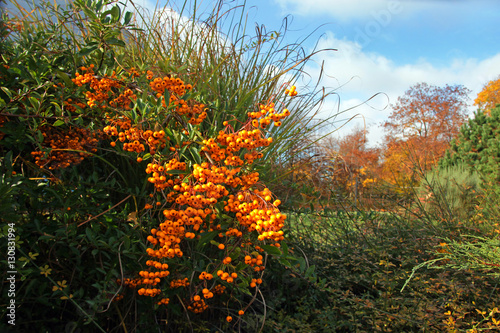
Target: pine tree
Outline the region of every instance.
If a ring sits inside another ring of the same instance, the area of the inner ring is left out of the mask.
[[[489,115],[479,109],[471,119],[462,126],[458,135],[451,143],[451,147],[440,162],[440,167],[448,167],[460,164],[464,164],[475,170],[481,174],[486,182],[491,183],[496,186],[500,186],[500,106],[492,109]]]

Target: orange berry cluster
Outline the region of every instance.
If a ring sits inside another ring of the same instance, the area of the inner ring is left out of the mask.
[[[179,78],[171,78],[171,76],[166,76],[162,78],[158,77],[153,80],[149,84],[152,90],[156,92],[158,98],[162,97],[166,89],[172,93],[175,93],[176,95],[181,96],[185,95],[187,91],[192,89],[192,85],[185,85],[183,81]],[[150,81],[153,77],[151,71],[147,71],[148,78]],[[166,107],[166,105],[163,106]]]
[[[292,96],[292,97],[297,95],[296,87],[295,86],[291,86],[290,88],[285,90],[285,94],[291,96]]]
[[[144,271],[140,271],[139,274],[141,278],[131,279],[126,279],[123,284],[132,288],[142,285],[146,286],[146,288],[141,288],[137,291],[139,295],[154,297],[160,294],[163,290],[156,288],[152,288],[160,283],[161,279],[169,275],[170,273],[168,270],[168,264],[152,260],[148,260],[145,264],[158,270],[156,272]],[[167,298],[163,298],[157,304],[168,304],[169,300]],[[121,282],[118,280],[119,284]]]
[[[147,254],[152,257],[159,258],[157,259],[166,258],[182,257],[183,253],[180,248],[179,244],[185,235],[185,229],[183,225],[173,221],[168,220],[160,224],[160,230],[154,229],[151,230],[152,235],[148,236],[147,240],[154,245],[160,245],[160,248],[157,250],[150,248],[147,249]]]
[[[243,156],[247,163],[248,164],[252,164],[257,158],[262,158],[263,154],[255,150],[258,148],[267,146],[272,142],[272,138],[263,138],[260,129],[256,129],[251,131],[243,130],[233,133],[225,133],[224,131],[220,131],[216,139],[203,140],[203,145],[202,150],[207,152],[210,156],[212,160],[217,162],[224,161],[224,164],[230,166],[241,166],[246,163],[240,158],[239,150],[245,149],[250,151]]]
[[[228,199],[225,203],[224,210],[228,212],[233,212],[238,220],[239,224],[246,227],[249,232],[256,230],[260,233],[257,239],[261,240],[270,239],[278,242],[283,239],[283,228],[286,217],[276,206],[281,202],[275,201],[273,205],[267,204],[271,199],[271,193],[269,189],[265,188],[262,190],[256,189],[252,191],[242,191],[236,195],[230,195]]]
[[[212,293],[209,289],[205,288],[202,291],[203,297],[206,299],[213,298],[214,296],[213,291]]]
[[[172,280],[170,283],[170,288],[173,289],[181,287],[186,287],[190,285],[189,281],[188,283],[188,278],[183,278],[185,279],[180,279]]]
[[[141,288],[138,290],[138,294],[141,295],[152,297],[154,297],[160,294],[161,292],[161,290],[157,288]]]
[[[250,274],[264,270],[263,256],[255,252],[263,250],[257,244],[272,241],[276,247],[283,238],[283,227],[286,217],[278,210],[279,200],[272,201],[272,194],[269,189],[259,184],[259,174],[246,167],[264,156],[259,148],[268,147],[272,142],[261,129],[251,127],[252,118],[263,129],[273,121],[275,126],[281,125],[282,119],[289,115],[289,111],[277,112],[273,103],[261,105],[258,113],[249,113],[250,118],[240,130],[234,130],[224,121],[225,130],[220,130],[215,138],[204,138],[200,141],[181,142],[182,138],[190,134],[184,126],[185,121],[198,126],[206,117],[205,105],[185,97],[193,86],[184,84],[181,79],[168,76],[153,78],[153,72],[147,71],[147,78],[156,98],[161,100],[166,112],[174,112],[178,115],[169,126],[169,130],[157,130],[158,122],[154,131],[147,129],[146,120],[134,124],[126,117],[108,116],[109,125],[104,128],[104,133],[123,143],[123,150],[138,153],[137,161],[142,163],[143,154],[148,146],[152,159],[145,168],[148,182],[154,185],[155,194],[159,191],[165,202],[146,203],[145,209],[162,206],[168,207],[149,211],[149,215],[158,214],[161,219],[158,227],[152,229],[146,240],[152,245],[145,250],[152,259],[146,262],[148,268],[139,272],[140,278],[134,282],[139,294],[152,297],[159,296],[158,304],[168,304],[170,300],[166,297],[171,289],[182,287],[188,310],[197,313],[204,312],[214,296],[224,293],[227,287],[233,289]],[[164,290],[160,287],[171,271],[177,274],[186,269],[184,253],[192,256],[194,247],[204,233],[217,232],[224,241],[219,243],[212,240],[217,247],[213,253],[208,246],[206,256],[210,262],[198,276],[199,280],[172,279],[166,283],[170,288]],[[105,99],[96,92],[109,92],[108,87],[114,87],[115,76],[94,81],[92,68],[83,68],[87,73],[75,77],[79,85],[89,82],[95,91],[89,100],[104,106]],[[122,100],[114,99],[114,106],[126,109]],[[196,164],[188,155],[200,151]],[[263,281],[254,278],[249,286],[255,287]],[[167,147],[167,140],[177,141]],[[189,145],[188,151],[179,148]],[[131,69],[130,76],[136,76]],[[151,198],[159,197],[152,193]]]
[[[165,148],[167,139],[163,130],[158,131],[146,130],[142,130],[138,125],[133,127],[131,124],[131,120],[127,118],[123,119],[122,117],[112,118],[108,116],[107,119],[111,125],[104,127],[103,132],[110,136],[118,136],[118,140],[123,143],[123,150],[131,152],[141,153],[145,151],[144,143],[148,145],[150,154],[155,154],[158,148]],[[116,142],[111,142],[111,146],[115,146]]]
[[[135,278],[133,279],[127,278],[122,281],[119,279],[116,280],[117,284],[119,285],[123,285],[129,288],[135,288],[139,285],[141,284],[142,279],[140,278]]]
[[[80,70],[85,74],[75,73],[75,78],[71,80],[79,87],[89,83],[91,89],[95,91],[85,91],[85,96],[87,100],[87,105],[91,107],[97,106],[103,108],[107,107],[106,103],[110,98],[110,96],[114,96],[113,88],[118,89],[122,87],[121,78],[118,78],[114,70],[110,77],[106,75],[100,78],[96,76],[93,70],[94,66],[92,63],[89,67],[80,66]],[[131,109],[131,104],[137,97],[129,88],[114,99],[109,102],[109,106],[127,110]]]
[[[59,129],[49,126],[43,126],[39,129],[41,132],[44,140],[41,144],[43,148],[49,149],[49,152],[39,151],[35,151],[30,154],[35,158],[35,163],[41,168],[46,168],[50,170],[55,170],[60,168],[64,168],[81,163],[84,158],[97,151],[97,145],[102,136],[99,131],[93,132],[89,130],[80,128],[71,128]]]
[[[222,271],[224,270],[218,270],[217,272],[217,276],[222,280],[227,282],[228,283],[233,283],[238,278],[238,274],[235,272],[234,272],[230,274],[227,272]],[[226,257],[223,261],[224,264],[226,265],[230,264],[231,260],[231,258],[230,257]]]
[[[75,105],[83,109],[86,107],[86,104],[78,101],[74,101],[70,98],[63,102],[65,107],[65,110],[67,110],[70,112],[74,112],[78,109],[75,106]]]
[[[263,256],[259,254],[255,258],[251,258],[253,257],[249,255],[246,255],[244,259],[246,264],[250,266],[255,267],[255,271],[260,271],[264,269],[263,264]]]
[[[138,77],[142,74],[135,68],[133,67],[127,70],[127,72],[128,72],[130,76],[134,77]]]
[[[193,298],[190,305],[188,305],[187,309],[192,312],[195,313],[201,313],[207,309],[208,309],[208,306],[204,300],[199,296],[197,295],[193,297]]]
[[[107,119],[110,124],[104,128],[104,132],[110,136],[118,136],[118,140],[123,143],[123,149],[126,151],[140,153],[145,151],[146,144],[149,148],[149,153],[153,155],[158,149],[162,149],[166,147],[166,141],[170,139],[163,130],[153,131],[148,129],[144,130],[139,123],[132,126],[130,119],[121,119],[117,116],[111,117],[108,114]],[[187,91],[192,89],[192,85],[185,85],[181,79],[166,77],[162,78],[155,78],[150,84],[151,89],[156,92],[156,97],[162,99],[162,104],[164,108],[168,108],[172,107],[172,111],[187,118],[189,123],[193,125],[198,125],[206,118],[207,114],[205,110],[205,105],[194,101],[186,101],[177,96],[183,96]],[[109,95],[109,87],[120,87],[121,83],[116,79],[116,74],[109,78],[105,77],[95,82],[96,79],[91,66],[90,68],[81,67],[88,72],[83,75],[78,74],[74,81],[77,85],[82,85],[90,82],[90,87],[96,90],[96,93],[86,92],[89,105],[94,106],[98,101],[104,109],[106,97]],[[115,108],[130,109],[131,101],[137,99],[131,89],[127,89],[117,97],[109,102],[110,106]],[[170,92],[169,105],[163,100],[166,89]],[[178,145],[169,147],[170,151],[175,151]],[[152,80],[152,73],[148,71],[148,78]],[[116,142],[111,142],[111,146],[116,146]]]
[[[218,284],[212,289],[212,292],[217,295],[223,294],[225,292],[226,288],[224,285]]]
[[[161,300],[156,303],[159,305],[168,305],[170,301],[170,299],[168,298],[161,298],[163,299],[159,299]]]
[[[250,287],[252,288],[256,288],[258,284],[259,285],[262,284],[263,280],[262,282],[262,279],[258,278],[259,279],[252,279],[251,284],[250,282]]]
[[[175,158],[173,158],[163,165],[155,163],[150,163],[147,165],[146,172],[148,174],[152,174],[152,176],[148,178],[149,182],[154,184],[156,189],[162,190],[168,187],[172,187],[180,181],[175,182],[171,177],[172,175],[168,173],[173,170],[182,171],[186,170],[186,163],[180,162]]]
[[[137,97],[133,92],[131,89],[126,89],[115,98],[113,100],[109,101],[109,106],[116,108],[122,108],[128,111],[131,107],[132,101],[137,99]]]
[[[169,76],[162,77],[164,78],[158,77],[152,80],[149,84],[152,90],[156,92],[156,97],[162,99],[162,106],[166,108],[170,105],[173,105],[174,109],[177,114],[187,116],[189,124],[198,125],[206,118],[207,114],[205,111],[205,105],[197,102],[192,101],[188,102],[181,98],[193,87],[189,84],[185,85],[183,81],[179,78],[173,78]],[[165,89],[170,92],[168,105],[164,98]],[[150,70],[147,77],[150,81],[153,77],[153,73]]]
[[[205,272],[203,272],[199,275],[199,279],[202,280],[207,280],[209,281],[213,279],[213,275],[204,271]]]
[[[166,194],[167,201],[176,207],[163,210],[164,220],[157,229],[153,229],[147,239],[156,248],[147,248],[147,254],[153,257],[170,259],[183,256],[182,246],[183,240],[194,239],[202,233],[220,229],[220,225],[212,224],[218,216],[212,207],[225,198],[223,210],[234,214],[236,223],[233,227],[229,226],[225,232],[226,244],[218,244],[218,248],[226,253],[235,247],[237,243],[229,240],[233,238],[243,238],[253,231],[258,231],[258,240],[263,241],[268,239],[277,242],[283,239],[282,228],[286,217],[278,210],[279,200],[271,204],[272,193],[266,188],[254,188],[259,180],[259,175],[255,172],[242,173],[241,166],[244,162],[232,163],[228,158],[236,157],[241,149],[250,150],[245,159],[249,165],[255,159],[263,156],[256,148],[267,146],[272,140],[263,138],[259,129],[249,131],[243,129],[235,133],[219,132],[217,139],[203,140],[204,150],[214,159],[198,164],[193,164],[189,170],[186,164],[173,157],[166,163],[149,163],[145,171],[151,175],[148,179],[159,190],[169,190]],[[239,277],[231,257],[226,255],[220,262],[226,268],[217,270],[217,278],[225,283],[232,284],[236,283]],[[204,311],[207,307],[206,300],[223,291],[222,286],[211,292],[205,286],[202,299],[197,295],[193,297],[189,310],[198,313]],[[245,258],[245,263],[257,272],[264,269],[262,255],[250,256],[253,250],[242,245],[243,250],[249,254]],[[214,275],[210,272],[202,272],[198,278],[203,281],[211,280]],[[168,174],[172,170],[182,171],[182,173]],[[233,189],[239,189],[236,195],[230,194]],[[252,241],[241,243],[251,247]],[[222,160],[226,166],[220,166]]]
[[[268,104],[259,106],[260,110],[259,112],[248,112],[248,116],[253,119],[251,124],[256,127],[266,128],[273,120],[274,126],[280,127],[282,123],[281,120],[290,115],[289,109],[284,109],[282,113],[276,113],[275,106],[274,102]],[[258,118],[262,118],[259,121]]]

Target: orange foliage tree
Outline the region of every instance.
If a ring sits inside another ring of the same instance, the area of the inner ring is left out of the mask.
[[[369,188],[376,180],[375,175],[377,173],[380,149],[368,146],[367,134],[367,130],[360,127],[355,127],[350,133],[330,143],[330,148],[336,152],[336,158],[335,160],[337,172],[334,174],[333,181],[348,193],[356,198]]]
[[[451,140],[458,134],[460,127],[467,117],[468,97],[470,90],[460,85],[440,87],[429,85],[425,83],[418,83],[405,92],[392,107],[392,112],[388,119],[383,125],[386,131],[385,142],[384,163],[382,169],[382,176],[386,181],[404,188],[411,186],[418,180],[416,171],[430,170],[444,154]]]
[[[491,111],[496,105],[500,104],[500,75],[496,80],[492,80],[487,83],[483,88],[474,101],[474,105],[475,105],[481,110],[485,112],[489,115]]]
[[[355,128],[352,132],[340,138],[336,138],[330,135],[322,138],[312,135],[309,141],[305,140],[298,142],[294,145],[295,153],[289,163],[279,166],[285,170],[291,170],[282,185],[288,189],[289,196],[293,197],[304,205],[308,206],[312,203],[331,203],[334,198],[344,201],[347,196],[356,199],[360,198],[370,187],[375,181],[375,174],[378,166],[379,148],[368,147],[366,136],[366,130],[361,128]]]

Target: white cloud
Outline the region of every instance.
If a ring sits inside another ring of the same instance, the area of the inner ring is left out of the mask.
[[[440,86],[460,84],[472,90],[470,97],[472,101],[487,82],[497,77],[500,73],[500,53],[492,57],[481,60],[471,58],[467,59],[450,59],[448,65],[440,67],[431,64],[424,59],[409,64],[397,65],[388,57],[375,53],[367,52],[357,43],[344,39],[337,39],[333,33],[327,32],[319,43],[319,48],[337,48],[336,52],[319,53],[315,58],[315,64],[310,64],[306,70],[312,77],[318,77],[320,70],[318,64],[324,63],[324,68],[327,75],[323,78],[322,85],[336,90],[340,96],[340,108],[336,99],[326,103],[320,116],[325,117],[338,108],[342,111],[352,107],[356,107],[338,117],[338,119],[347,119],[359,113],[358,120],[356,120],[339,131],[341,135],[357,123],[362,125],[364,120],[371,127],[369,138],[372,144],[381,139],[384,133],[378,126],[391,113],[388,103],[393,103],[409,88],[416,83],[423,82],[433,85]],[[382,93],[370,99],[376,93]]]
[[[338,20],[345,20],[353,18],[366,18],[373,14],[382,10],[394,11],[401,12],[401,1],[397,0],[388,1],[386,0],[324,0],[306,1],[300,0],[275,0],[281,6],[282,10],[288,13],[303,15],[318,14],[326,14]]]
[[[470,12],[476,10],[482,6],[487,6],[491,9],[493,5],[498,6],[497,0],[463,0],[459,1],[417,0],[315,0],[311,1],[297,0],[274,0],[281,8],[283,13],[300,16],[325,15],[337,21],[362,20],[374,20],[383,25],[389,24],[394,17],[398,16],[402,18],[412,15],[419,14],[427,15],[434,13],[447,12],[447,19],[453,18],[455,14],[465,10]]]

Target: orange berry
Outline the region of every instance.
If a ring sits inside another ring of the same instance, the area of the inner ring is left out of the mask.
[[[224,250],[225,246],[224,244],[219,244],[218,247],[220,250]]]
[[[233,318],[231,316],[227,316],[226,319],[227,322],[231,322]]]

